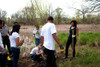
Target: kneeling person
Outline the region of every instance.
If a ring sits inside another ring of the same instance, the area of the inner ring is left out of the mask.
[[[45,58],[43,54],[42,46],[40,45],[36,46],[38,47],[33,48],[30,54],[30,55],[32,59],[32,61],[36,62],[40,57],[41,55],[42,57],[45,61]]]

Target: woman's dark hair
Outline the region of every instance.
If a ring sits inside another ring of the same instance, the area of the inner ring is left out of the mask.
[[[75,20],[73,20],[69,23],[74,23],[74,24],[77,29],[77,21]]]
[[[20,24],[18,22],[14,22],[13,25]]]
[[[5,21],[3,20],[2,19],[3,25],[4,26],[5,25]]]
[[[54,20],[52,16],[50,16],[49,15],[48,20]]]
[[[14,26],[13,24],[13,28],[11,34],[11,36],[13,32],[15,32],[19,33],[20,27],[20,25],[19,24],[15,24]]]

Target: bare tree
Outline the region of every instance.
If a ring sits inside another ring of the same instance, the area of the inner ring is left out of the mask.
[[[86,14],[91,13],[93,13],[100,12],[100,0],[84,0],[85,3],[81,5],[81,9],[79,9],[72,7],[73,8],[79,11],[82,16],[83,20],[83,23],[85,23],[85,18]]]
[[[62,8],[56,8],[55,11],[55,22],[56,20],[57,24],[60,24],[62,22],[63,14],[62,10],[63,12]]]
[[[1,19],[5,21],[6,19],[7,12],[5,11],[1,11]]]

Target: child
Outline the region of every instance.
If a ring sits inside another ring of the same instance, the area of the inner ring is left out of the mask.
[[[31,57],[33,62],[37,62],[37,61],[40,57],[41,55],[42,57],[45,61],[45,58],[43,54],[42,47],[41,45],[36,46],[38,47],[33,48],[31,52],[30,53],[30,57]]]
[[[38,25],[35,25],[36,29],[34,29],[33,34],[35,39],[35,43],[37,47],[40,43],[40,29]]]

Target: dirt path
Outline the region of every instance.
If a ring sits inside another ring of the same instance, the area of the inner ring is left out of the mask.
[[[100,24],[95,25],[93,24],[78,24],[79,31],[82,32],[100,32]],[[28,35],[32,35],[32,34],[34,27],[32,26],[21,26],[21,34]],[[70,25],[68,24],[64,25],[56,25],[57,32],[69,32]]]

